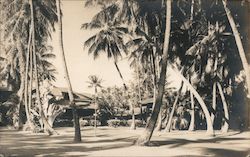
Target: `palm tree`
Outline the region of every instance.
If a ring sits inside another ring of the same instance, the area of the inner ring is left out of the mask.
[[[165,83],[167,67],[167,63],[169,44],[170,35],[171,25],[171,0],[166,0],[166,25],[163,49],[162,61],[160,66],[161,68],[160,76],[158,86],[156,97],[154,104],[154,106],[153,111],[148,123],[147,124],[143,134],[137,139],[137,144],[142,145],[148,145],[149,142],[152,136],[154,129],[158,116],[160,108],[162,104],[162,100],[164,92]]]
[[[35,39],[38,45],[40,41],[46,41],[50,33],[53,28],[53,23],[55,20],[53,15],[55,15],[52,10],[53,10],[53,2],[49,2],[41,3],[41,1],[35,1],[34,5],[35,9],[34,9],[36,13],[32,15],[37,24],[36,29],[32,31],[31,22],[31,13],[29,5],[29,1],[23,1],[19,3],[16,1],[4,1],[3,4],[4,5],[3,10],[6,16],[4,16],[5,24],[5,31],[6,41],[10,41],[10,44],[12,48],[7,51],[8,55],[12,56],[16,56],[16,59],[12,58],[20,64],[16,69],[19,74],[16,76],[20,77],[20,87],[18,92],[20,100],[20,106],[23,102],[23,96],[24,98],[24,102],[27,118],[29,115],[27,109],[27,96],[28,68],[29,60],[31,61],[33,60],[30,56],[31,40],[32,33],[33,31],[37,34]],[[18,55],[10,54],[15,51],[11,50],[17,49],[17,45],[19,50],[17,51]]]
[[[249,65],[247,61],[246,55],[244,50],[240,35],[236,25],[234,19],[228,6],[227,0],[222,0],[225,11],[233,33],[236,43],[239,52],[240,58],[242,63],[246,78],[246,82],[248,90],[248,95],[250,95],[250,70]],[[248,109],[248,116],[249,114],[249,106]]]
[[[97,121],[96,123],[97,119],[97,112],[96,112],[98,107],[97,104],[97,92],[98,88],[102,88],[102,87],[101,83],[104,81],[97,76],[95,75],[91,75],[88,77],[89,79],[90,80],[86,82],[90,84],[89,85],[88,87],[90,88],[94,88],[95,94],[94,92],[95,96],[94,100],[95,106],[95,115],[94,113],[95,118],[95,122],[94,126],[95,130],[95,135],[96,137],[96,133]]]
[[[174,72],[175,70],[175,74],[177,74],[177,75],[184,83],[189,89],[195,97],[199,103],[205,115],[207,124],[207,134],[210,135],[214,135],[213,125],[212,124],[211,117],[206,105],[203,100],[199,94],[196,90],[184,76],[175,68],[170,66],[170,67]]]
[[[101,52],[105,52],[107,54],[107,58],[112,58],[117,71],[118,71],[120,78],[122,79],[125,90],[127,90],[127,87],[125,83],[124,79],[118,66],[117,63],[119,57],[122,57],[122,53],[126,53],[127,52],[124,44],[123,34],[124,35],[128,32],[127,28],[122,27],[113,23],[108,23],[107,25],[100,27],[101,29],[100,31],[88,39],[84,44],[85,47],[89,47],[88,52],[89,54],[93,54],[94,59],[95,59],[99,56]],[[82,29],[93,29],[94,27],[92,23],[86,23],[82,25]]]
[[[79,119],[77,112],[76,106],[74,101],[73,92],[69,76],[68,69],[66,64],[66,60],[64,51],[63,40],[62,20],[61,6],[61,0],[56,0],[57,11],[58,23],[59,42],[60,48],[60,52],[61,58],[63,62],[64,76],[67,82],[69,98],[70,102],[70,105],[72,108],[74,122],[75,132],[74,141],[77,142],[81,142],[81,132],[80,128]]]
[[[33,0],[29,0],[30,9],[31,17],[32,36],[32,48],[33,54],[34,72],[35,78],[36,96],[37,100],[39,109],[39,115],[40,115],[45,128],[45,132],[46,130],[50,135],[55,133],[54,129],[52,128],[45,117],[42,104],[41,101],[39,85],[38,75],[37,62],[36,50],[35,39],[35,22],[34,17]]]

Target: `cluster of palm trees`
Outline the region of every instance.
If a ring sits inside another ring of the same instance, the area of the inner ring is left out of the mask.
[[[93,55],[95,60],[101,53],[106,52],[108,58],[112,59],[120,77],[123,81],[124,95],[131,100],[131,95],[117,63],[119,59],[128,56],[131,62],[131,66],[136,71],[138,102],[142,100],[143,94],[152,94],[154,99],[153,110],[144,132],[137,140],[138,145],[148,145],[154,130],[162,114],[162,98],[167,94],[166,79],[167,70],[171,69],[182,82],[181,88],[177,92],[167,126],[168,130],[181,92],[184,87],[190,92],[191,110],[191,120],[189,130],[194,130],[194,109],[196,104],[200,105],[206,120],[208,134],[214,135],[213,125],[216,112],[216,104],[221,101],[224,112],[224,117],[223,131],[227,131],[229,127],[228,122],[229,118],[227,97],[231,95],[236,83],[235,78],[242,68],[232,65],[231,61],[242,63],[248,92],[250,88],[250,78],[249,67],[237,25],[229,8],[227,0],[215,1],[190,0],[186,1],[179,0],[175,1],[168,0],[148,1],[124,0],[86,0],[85,5],[89,7],[97,5],[101,5],[101,10],[93,17],[91,21],[82,25],[81,29],[97,29],[97,33],[90,37],[83,45],[88,48],[88,53]],[[49,134],[56,133],[48,121],[44,113],[40,90],[42,82],[55,80],[55,69],[48,59],[55,56],[49,52],[48,40],[55,29],[56,23],[59,37],[60,52],[63,63],[64,75],[67,83],[70,105],[72,107],[75,130],[74,142],[81,142],[81,134],[78,116],[68,72],[63,44],[63,30],[61,6],[61,0],[24,0],[22,1],[10,0],[1,2],[1,10],[4,15],[1,22],[5,43],[1,60],[4,64],[1,68],[1,76],[12,85],[19,98],[17,109],[19,126],[21,126],[21,112],[24,106],[27,122],[32,131],[35,124],[31,117],[33,109],[32,104],[36,104],[37,111],[43,130]],[[96,78],[90,75],[91,86],[95,88],[95,94],[101,82]],[[131,103],[133,121],[132,126],[135,130],[134,115],[134,104]],[[32,91],[36,91],[36,98],[32,100]],[[237,47],[238,51],[234,51],[233,47]]]
[[[19,120],[18,119],[19,125],[16,127],[21,128],[22,117],[20,114],[24,105],[25,109],[27,122],[31,130],[34,130],[35,121],[33,121],[31,117],[33,109],[31,104],[35,103],[38,110],[38,115],[41,122],[41,128],[49,134],[54,134],[55,132],[48,120],[45,116],[41,99],[40,84],[46,81],[50,81],[55,80],[55,70],[52,64],[48,60],[48,58],[54,58],[54,54],[49,53],[48,39],[51,37],[51,33],[55,30],[55,24],[58,22],[59,41],[61,56],[63,60],[65,73],[65,77],[67,81],[69,91],[70,105],[72,106],[73,110],[75,129],[75,141],[81,141],[81,137],[79,124],[79,120],[74,103],[72,89],[69,78],[64,54],[62,30],[62,17],[60,5],[61,1],[57,0],[50,1],[46,0],[41,1],[33,0],[29,0],[21,1],[12,0],[10,1],[1,1],[1,12],[3,12],[4,16],[0,16],[3,18],[1,30],[4,34],[5,43],[3,53],[3,61],[6,63],[2,70],[4,78],[7,82],[13,86],[13,90],[16,91],[19,98],[19,103],[17,109]],[[35,87],[36,94],[36,100],[32,99],[32,92]]]
[[[166,74],[167,69],[172,69],[190,92],[191,108],[191,120],[189,130],[194,130],[194,106],[197,101],[203,111],[206,121],[208,134],[213,135],[214,133],[213,125],[216,112],[216,103],[222,102],[224,113],[224,123],[222,129],[223,133],[227,131],[229,127],[228,121],[229,119],[228,103],[225,96],[232,96],[233,84],[236,84],[234,77],[239,74],[240,68],[234,69],[230,63],[231,56],[236,56],[235,61],[242,63],[246,78],[247,89],[249,89],[249,69],[239,32],[229,8],[227,0],[203,2],[199,0],[185,1],[157,1],[140,2],[127,0],[107,2],[95,0],[97,1],[87,1],[85,5],[101,5],[102,10],[94,16],[91,22],[82,25],[82,29],[98,29],[97,33],[88,39],[85,43],[89,54],[93,54],[95,60],[100,53],[106,53],[108,58],[112,58],[122,80],[123,78],[117,64],[117,58],[128,55],[131,60],[131,65],[136,69],[138,76],[138,92],[142,86],[139,75],[140,71],[147,79],[149,74],[152,77],[150,82],[153,84],[153,92],[154,102],[152,114],[144,132],[137,142],[138,144],[147,145],[151,137],[161,110],[163,94],[165,94]],[[179,94],[177,95],[169,118],[173,117]],[[235,40],[238,49],[238,53],[233,49]],[[206,100],[210,92],[212,96],[211,100]],[[126,93],[128,87],[123,80]],[[207,104],[212,101],[211,107]],[[235,36],[234,40],[231,36]]]

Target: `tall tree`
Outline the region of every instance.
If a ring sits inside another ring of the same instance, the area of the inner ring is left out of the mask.
[[[68,88],[69,99],[70,101],[70,105],[72,108],[74,123],[75,131],[74,142],[81,142],[81,133],[79,121],[79,118],[76,107],[74,100],[72,87],[71,84],[70,79],[66,62],[66,59],[64,51],[63,40],[63,36],[62,21],[61,4],[61,0],[56,0],[57,11],[58,21],[58,33],[59,37],[60,53],[63,64],[64,74],[64,76],[66,80]]]
[[[171,26],[171,0],[166,0],[165,5],[166,3],[166,20],[165,33],[163,49],[162,61],[160,66],[161,70],[160,75],[156,97],[154,104],[155,104],[153,109],[152,114],[149,120],[143,133],[137,140],[137,144],[140,145],[148,145],[153,133],[155,125],[157,120],[161,105],[162,105],[162,100],[164,92],[166,78],[167,64],[168,53],[169,45],[170,34]]]
[[[32,36],[32,46],[33,56],[34,70],[35,80],[36,94],[36,98],[38,103],[39,111],[39,115],[41,116],[42,122],[43,122],[45,131],[49,133],[50,135],[55,133],[54,129],[52,128],[45,117],[42,104],[41,101],[39,85],[38,73],[37,64],[36,50],[35,39],[35,22],[34,17],[35,17],[34,13],[33,4],[33,0],[29,0],[30,10],[31,14],[31,18]]]
[[[241,39],[240,34],[238,30],[233,17],[229,8],[228,7],[228,1],[226,0],[222,0],[225,11],[233,33],[238,50],[240,57],[244,70],[246,78],[246,82],[248,91],[248,96],[250,96],[250,71],[249,64],[248,64],[246,56]],[[249,103],[247,108],[248,112],[248,117],[249,115]],[[248,126],[250,124],[249,120],[248,122]]]

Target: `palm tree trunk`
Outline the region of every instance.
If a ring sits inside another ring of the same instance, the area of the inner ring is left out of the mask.
[[[42,105],[41,100],[39,86],[38,73],[36,60],[36,56],[35,37],[35,30],[34,15],[33,4],[33,0],[29,0],[31,15],[31,19],[32,35],[32,43],[33,57],[35,77],[36,94],[36,96],[39,108],[40,115],[45,128],[44,128],[46,132],[50,135],[54,134],[55,132],[53,128],[51,127],[46,119],[44,114]]]
[[[175,70],[176,75],[186,84],[195,97],[199,103],[205,115],[207,124],[207,133],[208,135],[212,135],[213,137],[214,133],[213,127],[210,114],[205,103],[199,94],[196,90],[190,83],[179,71],[174,68],[170,67],[174,72]]]
[[[124,79],[118,66],[116,61],[114,61],[115,66],[123,83],[123,85],[125,90],[126,96],[127,94],[129,98],[129,94],[127,92],[128,89],[125,83]],[[130,104],[131,110],[132,114],[131,112],[132,117],[132,121],[130,129],[136,130],[134,129],[136,129],[135,122],[134,107],[134,105],[132,104]]]
[[[153,111],[148,123],[147,124],[143,134],[138,138],[137,143],[139,145],[148,145],[153,133],[154,129],[158,116],[162,103],[163,93],[164,95],[165,82],[166,78],[167,64],[168,52],[170,35],[171,23],[171,0],[166,0],[166,25],[164,41],[163,50],[162,62],[161,66],[161,70],[158,87],[156,99],[154,103],[155,104],[153,110]]]
[[[213,85],[212,100],[212,107],[214,111],[213,113],[212,111],[211,118],[212,124],[214,124],[214,120],[216,111],[216,95],[217,97],[216,92],[216,82],[214,82]]]
[[[74,100],[72,87],[71,84],[67,67],[66,62],[65,54],[64,51],[63,40],[62,23],[61,8],[60,4],[61,2],[60,0],[56,0],[57,10],[58,23],[59,41],[60,49],[60,53],[62,60],[64,72],[64,75],[67,83],[68,89],[69,98],[70,102],[70,105],[72,108],[74,122],[75,132],[74,141],[77,142],[81,142],[81,132],[80,128],[79,119],[76,107]]]
[[[194,0],[192,0],[191,5],[191,11],[190,16],[190,20],[193,21],[194,9]]]
[[[17,94],[19,98],[19,102],[17,110],[18,110],[18,126],[16,126],[19,131],[21,129],[23,124],[22,123],[22,109],[23,99],[25,83],[25,60],[23,54],[23,50],[21,42],[21,37],[18,36],[17,39],[16,43],[17,45],[18,55],[20,71],[20,77],[21,83],[18,91]]]
[[[156,131],[161,131],[162,127],[162,109],[161,107],[158,117],[157,122]]]
[[[29,112],[31,110],[32,98],[32,92],[33,78],[33,58],[32,60],[33,56],[33,54],[34,53],[30,52],[30,72],[29,87],[29,93],[28,108]]]
[[[172,121],[174,114],[175,109],[180,95],[183,85],[183,81],[182,80],[181,85],[178,91],[177,92],[177,96],[176,97],[171,111],[168,122],[164,131],[166,132],[170,132],[172,124]]]
[[[125,83],[124,79],[118,66],[116,61],[114,61],[114,64],[117,70],[117,72],[118,72],[121,79],[123,83],[124,89],[127,90],[127,87]]]
[[[139,101],[140,107],[140,116],[142,122],[143,120],[143,118],[142,113],[143,115],[142,111],[142,107],[141,100],[142,102],[141,95],[141,87],[140,80],[139,65],[139,57],[137,57],[137,61],[136,66],[137,64],[136,70],[137,76],[138,90]]]
[[[217,83],[218,89],[220,94],[223,106],[224,113],[225,117],[225,121],[223,127],[222,125],[221,131],[224,133],[228,132],[229,126],[229,122],[228,124],[229,118],[228,106],[222,89],[222,88],[220,83],[218,81]]]
[[[216,96],[217,98],[216,90],[217,92],[216,85],[216,80],[213,84],[213,88],[212,99],[212,107],[214,111],[212,112],[211,116],[212,124],[214,124],[214,120],[216,111]],[[216,77],[217,73],[216,75],[217,72],[218,60],[218,56],[214,56],[216,57],[215,59],[213,72]],[[216,49],[216,53],[218,53],[218,49]]]
[[[195,113],[194,98],[192,92],[190,91],[191,105],[191,118],[189,127],[188,131],[194,131],[195,129]]]
[[[242,63],[246,77],[246,82],[248,90],[248,95],[250,98],[250,70],[245,53],[239,33],[234,20],[232,14],[231,16],[231,12],[227,6],[227,0],[222,0],[227,17],[231,26],[231,28],[233,32],[235,38],[236,44],[238,48],[239,53]],[[248,116],[249,116],[249,103],[247,109]],[[250,121],[248,120],[248,125],[250,125]],[[246,118],[248,119],[250,118]]]
[[[131,105],[131,101],[130,104],[131,108],[132,122],[130,128],[131,130],[135,130],[136,129],[135,118],[134,110],[134,106],[132,103]]]
[[[95,133],[95,137],[96,135],[97,121],[97,100],[96,102],[97,94],[97,88],[95,85],[95,96],[94,100],[95,106],[95,114],[94,118],[95,116],[95,122],[94,127],[95,131],[94,129]]]
[[[34,129],[34,127],[31,122],[29,109],[28,102],[28,77],[29,69],[29,65],[32,59],[30,56],[31,56],[30,53],[31,55],[30,48],[31,43],[32,31],[32,27],[30,27],[29,34],[28,44],[27,48],[26,61],[25,79],[25,91],[24,95],[25,99],[24,98],[25,109],[27,120],[27,122],[31,131],[35,130]]]

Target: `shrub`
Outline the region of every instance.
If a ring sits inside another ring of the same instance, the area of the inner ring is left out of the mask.
[[[138,127],[143,127],[144,126],[143,121],[139,120],[136,119],[135,121],[135,125]],[[127,121],[128,125],[131,126],[132,122],[131,118],[130,120]]]
[[[81,119],[80,120],[80,126],[85,126],[89,125],[89,122],[87,120]]]
[[[119,127],[120,126],[128,126],[128,121],[126,120],[121,120],[120,123]]]
[[[88,125],[93,126],[95,125],[95,120],[91,119],[90,118],[89,123]],[[96,125],[99,126],[101,125],[101,122],[98,120],[96,120]]]
[[[121,120],[117,119],[111,119],[107,121],[109,127],[115,127],[120,126],[120,124]]]

